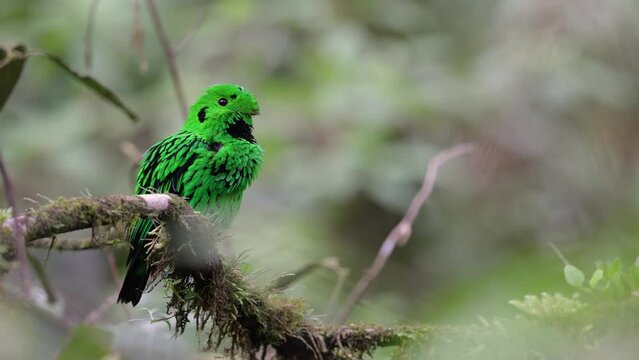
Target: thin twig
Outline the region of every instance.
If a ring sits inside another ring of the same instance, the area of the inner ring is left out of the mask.
[[[148,62],[144,50],[144,31],[141,22],[140,0],[133,0],[133,31],[131,41],[136,50],[136,53],[139,60],[139,69],[142,74],[146,73],[148,70]]]
[[[136,175],[140,162],[143,158],[143,154],[136,145],[131,142],[127,141],[120,142],[120,149],[121,151],[129,161],[131,165],[129,172],[129,177],[128,177],[131,187],[136,187]]]
[[[107,232],[104,236],[97,240],[93,238],[59,237],[51,238],[51,237],[35,239],[33,240],[27,241],[27,246],[31,248],[37,248],[50,250],[65,251],[95,250],[94,249],[110,247],[126,243],[119,234],[120,233],[113,231],[115,232]]]
[[[324,266],[334,271],[336,275],[336,281],[327,304],[325,313],[329,316],[333,316],[335,312],[335,308],[340,295],[344,286],[346,280],[350,272],[350,270],[341,266],[338,258],[334,257],[335,258],[328,258],[324,260]]]
[[[12,211],[14,245],[19,265],[19,269],[23,296],[28,299],[30,298],[30,282],[28,266],[28,262],[26,254],[26,248],[23,227],[17,219],[18,215],[18,211],[16,197],[14,187],[0,152],[0,171],[4,185],[5,194]]]
[[[83,319],[82,323],[87,324],[95,324],[112,306],[116,303],[119,292],[119,290],[104,300],[102,304],[100,304],[97,308],[92,311]],[[130,319],[130,316],[127,317]]]
[[[564,264],[565,265],[570,265],[570,263],[562,253],[556,245],[552,242],[548,242],[549,245],[560,259]]]
[[[21,308],[30,313],[28,314],[34,314],[42,317],[43,320],[52,322],[61,327],[61,330],[67,330],[75,325],[71,320],[53,312],[50,307],[43,304],[35,299],[25,299],[21,296],[20,291],[13,286],[5,286],[3,289],[3,303],[8,305],[11,304],[17,308]]]
[[[360,300],[366,291],[385,266],[386,262],[394,250],[397,245],[402,246],[406,244],[410,237],[412,232],[412,226],[422,206],[432,193],[439,169],[442,165],[451,160],[462,155],[468,154],[474,151],[474,145],[469,143],[463,143],[442,151],[432,158],[428,165],[421,188],[412,200],[410,205],[401,221],[397,224],[387,236],[379,250],[377,255],[371,266],[363,275],[347,298],[343,307],[333,320],[337,323],[344,323],[355,306]]]
[[[92,67],[93,38],[94,26],[99,0],[92,0],[90,6],[88,15],[86,28],[84,36],[84,51],[85,71],[89,73]]]
[[[112,277],[115,284],[118,289],[121,285],[121,280],[118,272],[117,267],[114,256],[111,250],[109,249],[105,249],[104,252],[106,259],[108,263],[111,274]]]
[[[112,277],[117,290],[121,289],[122,283],[121,278],[118,272],[117,266],[113,252],[111,249],[104,249],[104,253],[107,260]],[[121,304],[121,307],[123,310],[128,321],[131,319],[131,314],[128,308],[125,304]]]
[[[192,27],[174,47],[174,53],[177,54],[181,52],[191,41],[204,23],[207,17],[210,7],[206,6],[203,10],[199,12],[199,16],[197,21]]]
[[[137,167],[142,159],[143,154],[136,145],[129,141],[124,141],[120,143],[120,150],[126,157],[133,166]]]
[[[429,325],[388,327],[360,324],[350,327],[338,327],[319,325],[316,321],[306,317],[306,310],[299,301],[286,299],[248,284],[239,270],[233,265],[223,261],[211,243],[220,240],[220,235],[206,217],[195,213],[185,200],[175,195],[157,194],[135,196],[124,196],[120,195],[95,198],[62,198],[40,208],[31,210],[18,219],[12,218],[4,221],[0,226],[0,243],[5,244],[13,240],[12,223],[19,220],[26,226],[25,239],[34,239],[84,228],[93,229],[97,221],[104,226],[123,222],[130,223],[140,218],[157,219],[165,223],[167,232],[174,241],[186,241],[182,244],[170,241],[166,243],[173,255],[167,254],[172,265],[164,264],[171,274],[172,291],[182,291],[176,285],[195,279],[204,288],[194,287],[196,302],[188,302],[175,292],[167,307],[168,314],[176,319],[176,336],[183,332],[185,324],[194,318],[197,325],[210,326],[211,331],[224,331],[238,351],[253,352],[261,346],[272,346],[282,358],[308,359],[313,358],[334,358],[336,354],[366,354],[378,347],[397,346],[409,346],[426,340],[436,329]],[[107,312],[118,296],[114,294],[84,318],[84,322],[96,322]],[[186,261],[190,264],[201,264],[187,270],[175,271],[178,261]],[[241,317],[227,315],[241,313]],[[205,309],[216,309],[212,313]],[[241,297],[232,296],[239,293]]]
[[[150,14],[155,31],[161,43],[165,56],[178,102],[180,109],[185,121],[188,114],[188,110],[181,84],[180,78],[175,59],[175,53],[171,45],[163,26],[156,6],[154,0],[146,0],[149,13]]]
[[[52,282],[47,273],[42,263],[38,258],[28,253],[27,252],[27,257],[33,269],[36,276],[40,281],[43,288],[47,296],[47,302],[50,304],[56,303],[57,299],[56,292]]]

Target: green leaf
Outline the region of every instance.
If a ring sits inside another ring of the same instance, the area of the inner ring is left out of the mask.
[[[19,44],[15,45],[5,44],[0,44],[0,111],[2,110],[7,100],[12,92],[20,77],[24,64],[27,59],[25,46]]]
[[[583,272],[575,266],[570,264],[566,264],[564,268],[564,275],[566,280],[570,285],[574,287],[581,288],[585,280],[585,276]]]
[[[243,274],[250,274],[254,272],[254,266],[250,263],[248,261],[244,261],[244,262],[239,263],[239,267]]]
[[[72,330],[71,339],[62,350],[57,358],[59,360],[71,360],[94,359],[100,359],[105,357],[111,353],[111,345],[113,338],[113,334],[106,330],[96,327],[84,325],[79,325]]]
[[[620,258],[617,258],[608,264],[607,272],[607,276],[608,278],[612,278],[616,276],[621,273],[622,269],[622,262]]]
[[[80,82],[99,95],[106,101],[123,111],[132,121],[137,121],[138,117],[114,92],[89,75],[81,75],[70,67],[58,56],[39,50],[27,50],[26,46],[19,44],[17,45],[5,44],[0,43],[0,112],[13,90],[21,74],[24,65],[28,57],[33,56],[41,56],[48,59],[76,80]]]
[[[69,75],[95,92],[105,100],[123,111],[131,120],[136,121],[138,120],[138,116],[129,107],[125,105],[115,93],[89,75],[82,75],[70,68],[60,57],[43,51],[37,51],[33,52],[30,52],[29,55],[41,56],[45,57],[57,65]]]
[[[632,291],[639,289],[639,268],[635,265],[633,265],[628,268],[626,280],[630,287]]]
[[[590,280],[589,281],[589,286],[594,289],[603,278],[604,273],[602,269],[596,269],[593,273],[593,274]]]

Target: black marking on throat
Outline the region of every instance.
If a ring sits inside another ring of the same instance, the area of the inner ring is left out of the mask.
[[[245,122],[240,116],[236,116],[234,122],[227,127],[227,133],[232,137],[238,139],[242,139],[247,141],[251,143],[257,143],[252,133],[253,127]]]

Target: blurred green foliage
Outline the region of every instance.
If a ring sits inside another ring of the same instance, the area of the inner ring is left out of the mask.
[[[631,262],[637,254],[639,149],[639,4],[634,0],[586,1],[524,0],[366,0],[259,1],[255,0],[181,1],[158,0],[158,7],[174,45],[193,30],[203,12],[207,16],[187,44],[178,51],[177,60],[188,101],[193,101],[209,83],[241,82],[257,96],[263,113],[255,121],[255,135],[266,151],[263,174],[247,193],[233,231],[235,253],[247,251],[248,261],[262,273],[256,280],[266,284],[278,276],[334,255],[351,272],[344,289],[348,290],[372,259],[384,237],[401,216],[420,183],[428,159],[440,149],[462,141],[474,141],[484,149],[479,154],[446,167],[417,222],[409,244],[396,252],[351,318],[389,324],[399,322],[469,323],[483,317],[515,315],[507,300],[545,291],[551,293],[564,289],[560,263],[546,243],[555,242],[578,269],[611,257]],[[0,114],[0,145],[17,186],[18,195],[46,203],[44,197],[132,192],[132,165],[120,149],[124,141],[143,149],[179,128],[182,122],[162,53],[142,3],[139,11],[148,71],[142,73],[134,41],[135,1],[100,1],[94,26],[92,75],[113,90],[141,116],[140,124],[134,125],[117,110],[46,62],[28,61],[16,89]],[[74,69],[83,69],[84,37],[90,2],[29,0],[6,2],[0,7],[0,38],[58,54]],[[51,255],[47,267],[64,299],[63,316],[78,322],[116,289],[101,252]],[[318,314],[324,311],[335,283],[335,273],[320,269],[297,283],[286,293],[303,296]],[[149,308],[162,306],[164,295],[158,289],[144,299]],[[125,320],[122,310],[115,306],[104,321],[118,323]],[[602,281],[584,277],[598,288],[611,279],[602,264]],[[146,312],[134,308],[133,317],[147,320]],[[196,344],[195,336],[178,339]],[[34,205],[23,200],[22,209]]]
[[[526,295],[523,300],[511,300],[510,304],[522,311],[534,317],[541,318],[547,321],[557,321],[566,316],[571,316],[585,308],[587,303],[579,299],[581,294],[589,303],[596,303],[609,302],[614,305],[616,301],[623,301],[639,296],[639,266],[636,262],[624,269],[620,257],[608,262],[598,261],[589,281],[585,284],[585,276],[581,269],[567,263],[564,268],[564,276],[567,283],[580,291],[574,293],[570,298],[558,293],[552,295],[544,292],[541,296],[533,295]]]
[[[63,349],[56,359],[61,360],[81,360],[90,357],[97,359],[101,359],[107,357],[111,352],[111,344],[113,335],[109,332],[98,328],[84,325],[80,325],[73,329],[67,345]]]

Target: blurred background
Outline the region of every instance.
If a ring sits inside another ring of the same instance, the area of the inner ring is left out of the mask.
[[[174,48],[187,103],[193,102],[210,83],[244,84],[259,100],[262,114],[255,119],[255,135],[265,152],[265,164],[259,178],[247,192],[233,228],[234,248],[257,273],[255,281],[263,284],[306,265],[334,256],[349,272],[338,305],[371,262],[385,236],[399,220],[421,183],[428,160],[442,149],[468,140],[481,147],[473,156],[457,159],[443,168],[433,194],[418,217],[410,243],[398,249],[350,319],[385,324],[424,322],[462,324],[514,314],[507,301],[533,292],[565,290],[561,261],[547,244],[555,243],[572,263],[590,269],[595,261],[620,257],[631,263],[638,253],[639,217],[639,3],[632,0],[476,0],[380,0],[172,1],[158,0],[156,5]],[[133,193],[134,169],[121,147],[130,142],[142,150],[180,128],[183,120],[162,51],[143,1],[98,1],[92,36],[92,67],[85,69],[86,28],[91,1],[4,1],[0,11],[0,41],[21,43],[59,55],[73,68],[89,73],[115,92],[141,116],[137,124],[44,59],[30,58],[18,84],[0,116],[0,147],[15,181],[19,198],[26,198]],[[83,319],[117,290],[102,251],[51,253],[46,266],[62,299],[58,310],[72,323]],[[194,333],[167,342],[170,333],[163,322],[150,324],[147,308],[163,310],[164,293],[159,286],[130,312],[137,321],[127,321],[121,307],[115,306],[100,323],[116,330],[116,342],[121,350],[174,357],[198,344]],[[15,345],[16,354],[35,357],[58,352],[68,335],[45,318],[30,318],[20,324],[21,341],[46,338],[35,346]],[[294,284],[285,294],[304,297],[315,315],[327,314],[337,277],[334,271],[322,268]],[[0,324],[0,334],[15,333],[14,314]],[[126,249],[115,252],[123,272]],[[30,251],[43,260],[47,252]],[[21,210],[34,205],[21,200]],[[8,205],[0,193],[0,207]]]

